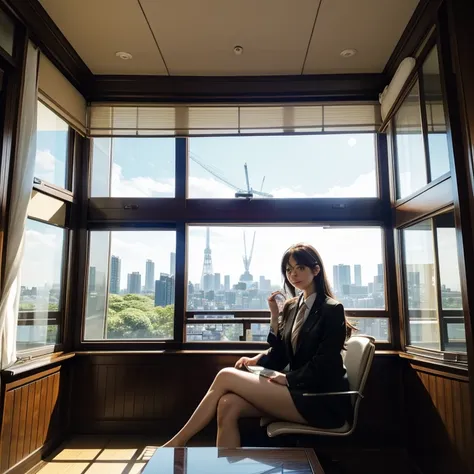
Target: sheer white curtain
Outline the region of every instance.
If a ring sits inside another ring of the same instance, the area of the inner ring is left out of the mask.
[[[0,302],[0,369],[4,369],[16,362],[16,339],[20,289],[20,270],[23,253],[27,212],[32,186],[35,162],[36,142],[37,75],[38,50],[30,41],[28,45],[22,97],[20,108],[18,142],[16,154],[13,158],[13,172],[11,193],[9,197],[10,203],[6,249],[5,275]]]

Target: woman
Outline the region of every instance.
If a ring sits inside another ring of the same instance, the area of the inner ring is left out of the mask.
[[[164,447],[184,446],[188,440],[208,424],[217,412],[218,423],[217,446],[231,448],[240,447],[240,437],[238,425],[239,418],[267,415],[283,420],[326,428],[342,426],[350,415],[351,409],[349,396],[335,396],[303,397],[303,392],[325,392],[344,391],[349,389],[346,373],[341,356],[347,332],[343,306],[333,299],[320,256],[311,245],[299,244],[289,248],[283,256],[281,267],[286,289],[294,296],[284,304],[283,313],[279,314],[275,297],[279,292],[272,293],[268,299],[271,315],[271,327],[268,339],[270,349],[252,358],[243,357],[237,361],[235,367],[221,370],[217,375],[207,393],[187,423]],[[238,369],[257,364],[277,372],[270,379]],[[287,373],[281,372],[289,363],[290,369]],[[301,290],[301,295],[295,298],[296,290]]]

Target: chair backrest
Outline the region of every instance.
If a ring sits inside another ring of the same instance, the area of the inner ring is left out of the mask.
[[[344,356],[344,363],[346,367],[349,382],[351,390],[355,390],[362,394],[369,374],[375,350],[375,339],[370,336],[353,336],[346,343],[346,349]],[[352,431],[356,425],[361,396],[353,395],[351,399],[354,411],[353,416]]]

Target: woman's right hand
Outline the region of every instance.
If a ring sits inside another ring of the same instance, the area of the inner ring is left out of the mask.
[[[259,359],[246,357],[241,357],[236,363],[234,368],[241,369],[248,366],[253,366],[257,365],[258,360]]]
[[[278,294],[284,296],[281,291],[273,291],[267,300],[269,308],[271,312],[272,317],[278,317],[280,311],[278,307],[278,305],[274,297]]]

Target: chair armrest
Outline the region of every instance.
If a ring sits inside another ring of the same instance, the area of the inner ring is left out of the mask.
[[[303,393],[303,396],[328,396],[347,395],[356,395],[361,398],[365,398],[364,397],[359,391],[344,391],[340,392],[330,392],[310,393]]]

